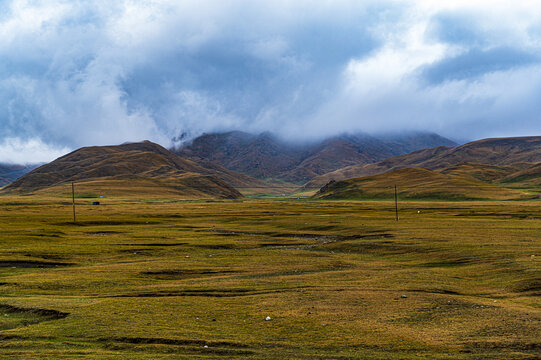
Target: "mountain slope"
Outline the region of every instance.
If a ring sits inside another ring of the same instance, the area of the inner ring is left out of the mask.
[[[515,172],[504,177],[499,179],[499,183],[506,184],[512,186],[522,186],[526,187],[533,186],[541,186],[541,162],[532,166]]]
[[[111,186],[111,190],[118,191],[122,187],[128,194],[130,188],[145,189],[149,192],[161,192],[167,188],[167,193],[200,197],[236,198],[242,195],[222,178],[234,178],[235,174],[229,171],[221,173],[204,167],[194,162],[180,157],[159,145],[146,141],[141,143],[134,143],[115,146],[98,146],[82,148],[64,156],[50,163],[35,169],[3,189],[8,192],[33,192],[58,186],[72,182],[85,183],[93,182],[96,187],[101,188],[105,182]]]
[[[313,197],[322,199],[361,199],[384,198],[390,199],[394,197],[394,186],[398,183],[398,196],[402,199],[439,199],[452,200],[485,199],[503,200],[527,198],[528,195],[516,190],[509,189],[486,183],[479,180],[458,175],[447,174],[422,168],[408,168],[377,175],[350,179],[328,183]]]
[[[474,163],[461,163],[441,170],[441,174],[456,175],[491,183],[499,181],[499,180],[517,172],[525,165],[521,164],[516,164],[515,166],[505,165],[507,166],[501,165],[499,166]]]
[[[36,167],[36,165],[27,165],[29,166],[22,165],[4,164],[0,164],[0,187],[4,186],[14,181],[18,178],[22,176]]]
[[[332,180],[341,180],[351,178],[374,175],[410,167],[420,167],[433,170],[451,167],[463,163],[473,163],[502,166],[512,166],[518,169],[523,169],[535,163],[541,162],[541,137],[521,137],[519,138],[501,138],[480,140],[455,147],[438,147],[416,151],[412,153],[391,158],[372,164],[356,165],[340,169],[317,177],[305,184],[305,188],[310,189],[318,188]]]
[[[205,160],[216,163],[226,168],[260,178],[275,178],[277,174],[289,171],[302,159],[304,150],[303,148],[290,145],[279,140],[267,133],[256,135],[235,131],[221,134],[206,134],[194,139],[192,143],[178,150],[178,154],[198,161]]]
[[[231,132],[218,134],[206,134],[194,139],[191,143],[175,151],[180,155],[199,161],[203,159],[217,163],[227,168],[260,178],[267,178],[278,179],[295,183],[303,183],[317,176],[349,165],[373,163],[389,157],[409,152],[430,146],[445,145],[456,145],[451,141],[435,134],[416,133],[382,137],[380,138],[364,134],[344,135],[328,138],[322,141],[302,144],[294,144],[283,141],[269,133],[255,135],[239,132]]]

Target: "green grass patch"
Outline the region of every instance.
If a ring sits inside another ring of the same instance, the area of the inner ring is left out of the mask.
[[[393,200],[363,201],[266,198],[229,201],[106,198],[106,206],[92,206],[84,202],[77,207],[78,224],[71,224],[72,206],[55,198],[4,196],[0,198],[1,243],[0,248],[0,356],[4,358],[40,358],[230,359],[418,359],[536,358],[540,348],[541,309],[539,305],[539,287],[541,276],[541,203],[537,201],[401,201],[399,221],[395,221]]]

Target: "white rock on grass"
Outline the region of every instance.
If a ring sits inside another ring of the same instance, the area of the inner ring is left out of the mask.
[[[271,319],[270,315],[269,317],[268,315],[265,319],[265,321],[270,321]]]

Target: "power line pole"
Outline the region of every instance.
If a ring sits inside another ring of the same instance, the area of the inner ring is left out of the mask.
[[[76,221],[75,204],[74,189],[74,182],[72,182],[72,199],[73,215],[73,222],[75,225]]]
[[[397,187],[395,184],[394,189],[395,206],[395,215],[396,221],[399,221],[398,210],[397,193]]]

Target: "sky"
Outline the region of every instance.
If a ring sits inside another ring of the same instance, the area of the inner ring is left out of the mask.
[[[0,0],[0,162],[29,163],[49,161],[81,146],[115,144],[146,139],[172,147],[203,133],[236,130],[251,132],[271,131],[291,140],[315,139],[347,132],[377,132],[428,131],[459,140],[473,140],[487,137],[541,135],[541,1],[455,0],[451,1],[321,0],[129,0],[107,1],[64,0]]]

